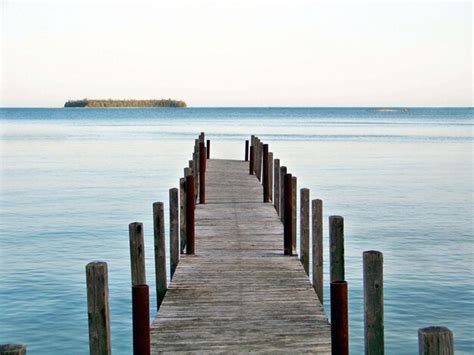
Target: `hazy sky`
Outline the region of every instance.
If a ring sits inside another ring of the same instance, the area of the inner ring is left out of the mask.
[[[349,2],[304,0],[217,0],[213,1],[187,0],[120,1],[116,0],[54,0],[39,1],[2,0],[1,86],[1,106],[62,106],[67,99],[92,98],[173,98],[185,100],[190,106],[472,106],[472,2],[400,1]]]

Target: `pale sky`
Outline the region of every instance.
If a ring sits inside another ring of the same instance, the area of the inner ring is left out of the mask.
[[[43,1],[1,0],[2,4],[1,81],[0,105],[6,107],[24,106],[59,107],[68,99],[95,98],[172,98],[184,100],[191,106],[472,106],[472,3],[468,1],[388,1],[260,0],[128,0],[47,0]]]

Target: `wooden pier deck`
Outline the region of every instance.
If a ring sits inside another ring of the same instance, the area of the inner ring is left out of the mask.
[[[255,176],[248,173],[248,162],[241,161],[209,159],[207,163],[206,176],[206,205],[196,205],[196,230],[195,255],[182,255],[180,261],[156,318],[151,327],[151,340],[152,354],[167,352],[247,352],[289,353],[308,352],[327,354],[331,353],[331,332],[328,320],[311,284],[298,258],[283,255],[283,226],[272,203],[263,203],[263,189]]]

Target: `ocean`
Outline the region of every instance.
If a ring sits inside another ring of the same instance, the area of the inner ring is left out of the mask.
[[[298,187],[310,188],[312,197],[324,200],[325,286],[325,307],[329,310],[328,216],[344,215],[345,231],[346,279],[349,285],[350,349],[353,354],[363,354],[363,308],[362,251],[377,250],[384,252],[385,346],[387,354],[417,354],[417,329],[431,325],[444,325],[454,331],[456,354],[474,354],[473,127],[473,108],[416,108],[407,110],[377,111],[365,108],[197,108],[175,109],[0,109],[1,134],[0,149],[1,174],[0,179],[0,342],[26,343],[30,354],[85,354],[89,352],[85,280],[85,265],[94,259],[108,262],[109,274],[112,343],[114,354],[132,353],[131,306],[128,224],[135,221],[143,222],[146,242],[147,277],[150,285],[151,310],[156,309],[154,288],[152,202],[163,201],[167,210],[169,188],[176,187],[192,152],[195,137],[203,130],[212,142],[211,153],[212,158],[244,159],[244,140],[255,134],[270,145],[270,150],[298,179]]]

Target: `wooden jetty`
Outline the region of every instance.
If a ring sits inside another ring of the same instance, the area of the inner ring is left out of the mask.
[[[296,257],[284,257],[283,252],[283,226],[272,204],[262,202],[263,188],[254,175],[249,175],[248,162],[227,160],[208,160],[206,174],[206,204],[197,205],[195,220],[195,255],[186,255],[182,257],[151,329],[151,353],[174,351],[234,352],[239,351],[297,352],[308,351],[323,353],[331,353],[330,326],[323,309],[301,264]]]

